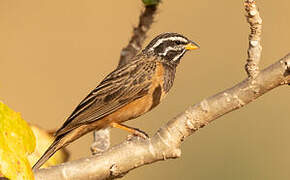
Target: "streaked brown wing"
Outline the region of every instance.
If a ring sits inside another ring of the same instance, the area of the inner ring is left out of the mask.
[[[117,69],[111,73],[79,104],[60,129],[56,133],[56,137],[78,127],[83,124],[86,124],[100,119],[108,115],[122,107],[139,98],[144,96],[148,91],[151,83],[150,81],[151,77],[154,73],[156,66],[155,61],[144,61],[136,61]]]

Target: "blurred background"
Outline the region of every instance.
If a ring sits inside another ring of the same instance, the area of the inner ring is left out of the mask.
[[[110,72],[116,67],[121,49],[127,44],[132,32],[132,27],[137,24],[140,12],[143,8],[141,0],[114,1],[70,0],[52,0],[48,1],[30,0],[23,1],[19,0],[9,1],[0,1],[0,100],[21,114],[26,121],[50,130],[59,128],[79,102]],[[123,178],[127,180],[164,179],[170,180],[181,179],[193,179],[206,180],[210,179],[229,180],[261,179],[266,180],[278,179],[283,180],[289,179],[290,145],[288,140],[290,136],[290,121],[289,87],[285,86],[273,90],[247,106],[220,118],[187,139],[182,146],[182,158],[156,163],[136,169]],[[164,32],[179,32],[200,44],[202,49],[188,53],[183,59],[178,69],[174,86],[167,98],[153,111],[126,124],[142,129],[152,136],[159,127],[194,103],[234,85],[247,77],[244,68],[248,44],[247,40],[249,31],[244,15],[243,1],[230,1],[226,0],[216,1],[183,1],[163,0],[147,39],[146,43],[158,34]],[[277,1],[259,1],[260,12],[263,19],[263,47],[261,67],[270,65],[289,52],[290,29],[290,0],[281,0]],[[90,155],[91,133],[67,147],[71,152],[71,159],[76,159]],[[127,133],[113,128],[112,133],[112,144],[118,143],[126,138]]]

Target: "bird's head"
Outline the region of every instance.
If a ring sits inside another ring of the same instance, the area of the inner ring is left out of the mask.
[[[199,47],[199,45],[180,34],[176,33],[163,33],[154,38],[147,46],[143,51],[145,53],[150,54],[154,56],[160,57],[161,60],[169,61],[170,63],[177,64],[179,63],[180,59],[188,50],[192,50],[200,48]]]

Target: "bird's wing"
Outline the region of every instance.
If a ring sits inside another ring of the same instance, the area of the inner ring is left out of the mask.
[[[150,80],[156,68],[156,63],[153,61],[144,61],[140,61],[134,62],[117,69],[111,73],[79,104],[60,129],[56,132],[56,136],[61,135],[78,127],[81,125],[96,121],[106,116],[122,107],[139,98],[144,96],[148,91],[151,84]]]

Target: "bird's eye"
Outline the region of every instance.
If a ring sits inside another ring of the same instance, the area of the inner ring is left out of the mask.
[[[182,43],[179,41],[175,41],[175,42],[176,45],[180,45]]]

